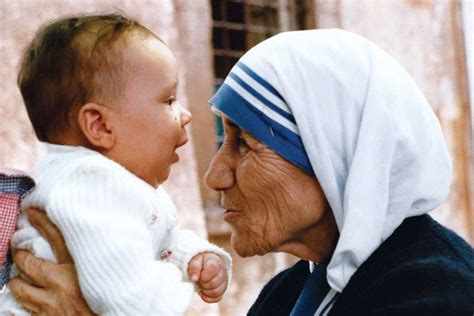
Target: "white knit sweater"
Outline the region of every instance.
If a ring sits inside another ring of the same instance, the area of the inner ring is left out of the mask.
[[[50,218],[62,232],[75,264],[82,293],[93,311],[102,315],[179,315],[184,313],[194,292],[194,285],[188,281],[187,267],[191,258],[200,252],[211,251],[225,259],[230,277],[231,261],[230,256],[220,248],[199,237],[193,232],[178,228],[175,205],[161,187],[156,189],[129,172],[125,168],[94,151],[80,147],[64,146],[47,144],[47,154],[39,160],[37,185],[21,204],[24,209],[34,206],[45,210]],[[30,249],[38,256],[48,260],[56,261],[49,245],[28,222],[25,216],[21,216],[12,243],[13,248]],[[1,306],[8,306],[7,298],[0,298]],[[21,314],[19,309],[16,314]]]

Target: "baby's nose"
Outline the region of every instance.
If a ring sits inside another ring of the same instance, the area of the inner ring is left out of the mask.
[[[188,110],[181,106],[180,117],[181,122],[182,126],[184,126],[190,123],[192,119],[192,115],[191,114]]]

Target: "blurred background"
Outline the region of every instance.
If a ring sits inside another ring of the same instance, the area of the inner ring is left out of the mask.
[[[449,197],[441,207],[432,213],[435,218],[461,235],[472,244],[474,240],[474,155],[473,128],[474,124],[473,87],[474,60],[473,39],[473,1],[421,0],[206,0],[48,0],[0,0],[0,167],[8,166],[24,170],[34,175],[34,164],[41,151],[41,144],[36,141],[25,111],[16,82],[17,65],[22,52],[41,24],[64,15],[82,13],[103,13],[120,12],[138,20],[162,38],[175,53],[180,64],[178,99],[192,111],[191,142],[181,150],[181,162],[174,166],[170,179],[165,186],[178,206],[183,226],[193,229],[232,252],[229,242],[230,230],[223,221],[217,193],[210,191],[203,182],[204,173],[222,138],[222,127],[209,109],[207,101],[236,61],[247,50],[262,40],[282,31],[318,28],[341,28],[361,34],[376,43],[396,58],[413,77],[427,98],[441,122],[454,164],[454,177]],[[189,310],[188,315],[244,315],[266,281],[296,259],[284,254],[270,254],[266,256],[242,259],[234,255],[234,279],[222,302],[214,305],[203,304],[197,297]]]

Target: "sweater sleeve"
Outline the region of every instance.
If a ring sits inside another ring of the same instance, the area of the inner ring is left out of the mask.
[[[124,171],[119,172],[105,163],[91,159],[74,168],[58,180],[49,188],[46,201],[47,212],[51,219],[60,229],[75,263],[82,294],[92,309],[97,313],[103,315],[179,315],[184,313],[193,294],[193,284],[184,281],[182,273],[173,264],[156,259],[152,243],[152,237],[144,217],[148,195],[138,188],[136,182],[132,182],[124,175]],[[41,190],[36,190],[37,194],[30,197],[29,203],[39,205],[42,198]]]
[[[228,283],[230,284],[232,273],[232,260],[230,255],[223,249],[198,236],[195,232],[185,229],[181,229],[178,224],[176,207],[169,196],[163,188],[159,187],[156,193],[157,193],[163,210],[170,218],[170,230],[168,242],[165,246],[166,251],[160,255],[168,261],[176,265],[182,272],[185,280],[189,280],[188,269],[189,262],[192,258],[200,253],[207,252],[213,252],[222,258],[226,266],[228,278]]]
[[[232,273],[232,260],[230,256],[226,251],[219,247],[198,236],[197,234],[189,230],[179,228],[179,226],[175,226],[171,232],[169,248],[171,254],[168,260],[180,268],[186,280],[189,280],[188,271],[187,271],[190,260],[197,254],[205,252],[212,252],[218,255],[225,262],[228,276],[228,284],[230,284]]]

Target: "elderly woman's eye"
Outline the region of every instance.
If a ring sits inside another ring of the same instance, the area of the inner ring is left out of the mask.
[[[238,145],[239,149],[245,149],[249,148],[248,144],[242,135],[241,134],[238,138]]]

